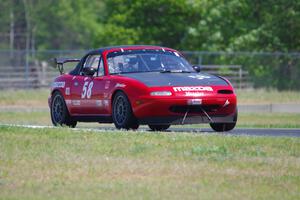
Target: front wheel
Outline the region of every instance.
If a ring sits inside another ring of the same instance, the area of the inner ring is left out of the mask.
[[[60,92],[54,92],[51,99],[52,99],[51,104],[50,110],[51,112],[51,119],[54,126],[68,126],[73,128],[76,127],[77,123],[77,121],[72,120],[71,116],[70,116],[67,108],[63,97]]]
[[[130,102],[126,95],[122,92],[117,92],[113,100],[112,118],[116,128],[119,129],[138,129],[139,125],[138,121],[137,120],[133,114]]]
[[[236,111],[234,115],[233,122],[227,123],[210,123],[211,128],[215,131],[218,132],[223,132],[233,130],[236,125],[238,113],[236,109]]]
[[[236,123],[236,122],[232,123],[211,123],[210,125],[213,130],[217,132],[223,132],[232,130],[235,127]]]
[[[152,125],[150,124],[148,125],[151,130],[154,131],[162,131],[166,130],[171,126],[167,124],[168,125]]]

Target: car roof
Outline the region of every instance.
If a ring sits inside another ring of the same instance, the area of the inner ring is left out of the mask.
[[[135,49],[139,50],[148,49],[160,49],[164,50],[163,49],[167,50],[176,51],[170,48],[158,46],[146,45],[120,45],[118,46],[112,46],[104,47],[94,50],[90,51],[89,54],[98,53],[103,53],[104,51],[117,50],[123,49],[124,50]]]
[[[148,45],[121,45],[117,46],[112,46],[104,47],[97,49],[89,51],[85,56],[81,58],[81,60],[74,69],[70,72],[68,73],[73,75],[79,73],[80,67],[83,61],[83,58],[87,57],[88,55],[95,54],[102,54],[103,52],[110,51],[114,51],[131,50],[148,50],[146,49],[158,50],[177,51],[175,50],[170,48],[158,46]]]

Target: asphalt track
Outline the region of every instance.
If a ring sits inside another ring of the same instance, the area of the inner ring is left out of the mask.
[[[227,132],[216,132],[209,128],[179,128],[175,126],[173,126],[168,129],[168,130],[162,132],[171,133],[173,132],[178,133],[183,132],[187,133],[206,134],[218,134],[222,135],[251,136],[264,136],[283,137],[300,137],[300,129],[277,128],[268,128],[270,129],[262,128],[235,128],[234,130]],[[113,131],[117,130],[112,126],[106,126],[108,127],[94,128],[90,128],[91,130],[100,131],[106,131],[108,130]],[[149,129],[149,128],[142,127],[137,130],[148,132],[154,132]]]
[[[285,137],[300,137],[300,129],[296,129],[278,128],[273,128],[269,129],[263,128],[236,128],[233,130],[228,132],[218,133],[208,128],[199,129],[187,128],[170,128],[170,131],[177,132],[185,132],[204,133],[214,133],[227,135],[246,136],[262,136]]]
[[[163,132],[170,133],[179,133],[183,132],[185,133],[204,134],[217,134],[221,135],[242,136],[261,136],[282,137],[300,137],[300,129],[280,128],[267,128],[269,129],[263,128],[235,128],[234,130],[227,132],[218,133],[209,128],[183,128],[174,126]],[[98,132],[113,131],[117,131],[114,127],[115,126],[101,126],[103,127],[83,128],[75,128],[71,130],[78,131],[94,131]],[[2,126],[11,126],[29,128],[41,128],[39,129],[48,128],[56,128],[52,126],[25,125],[7,124],[0,124],[0,128]],[[145,126],[144,126],[140,128],[137,131],[152,132],[150,129]],[[123,130],[118,130],[118,131],[123,132]]]
[[[263,136],[284,137],[300,137],[300,129],[296,129],[278,128],[264,129],[266,128],[236,128],[233,130],[228,132],[224,132],[220,133],[221,132],[216,132],[209,128],[180,128],[172,127],[167,130],[163,132],[168,132],[172,133],[173,132],[178,133],[183,132],[187,133],[208,134],[232,135],[241,136]],[[92,128],[95,130],[116,130],[115,128],[111,127],[107,127],[103,128]],[[138,130],[153,132],[150,129],[146,128],[140,128]]]

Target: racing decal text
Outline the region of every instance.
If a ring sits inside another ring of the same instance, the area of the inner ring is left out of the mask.
[[[175,92],[179,92],[186,91],[186,92],[193,91],[213,91],[212,87],[207,86],[201,87],[203,86],[197,86],[195,87],[173,87],[173,89]]]
[[[191,96],[195,97],[204,96],[204,93],[202,92],[185,92],[185,96]]]
[[[89,99],[90,97],[91,99],[93,84],[93,82],[89,82],[87,81],[85,82],[84,83],[84,84],[82,92],[81,98],[85,98],[85,97]]]

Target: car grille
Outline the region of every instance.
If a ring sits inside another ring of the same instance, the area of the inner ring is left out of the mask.
[[[188,113],[201,113],[203,112],[202,109],[206,111],[207,112],[213,112],[220,108],[220,105],[189,105],[181,106],[175,105],[170,107],[170,111],[176,113],[184,113],[188,111],[190,112]]]

